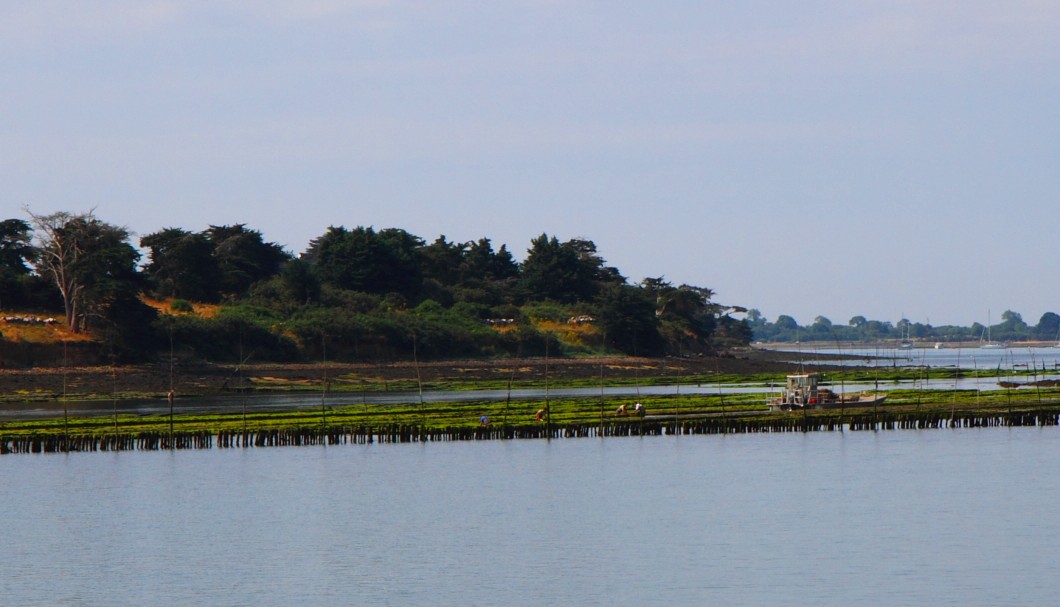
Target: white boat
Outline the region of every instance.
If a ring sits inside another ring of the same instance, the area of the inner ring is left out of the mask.
[[[781,396],[773,399],[769,402],[771,411],[787,411],[809,409],[818,409],[848,407],[861,407],[878,405],[885,400],[886,394],[864,392],[853,395],[838,395],[829,389],[818,387],[819,376],[815,373],[787,375],[785,390]]]
[[[909,322],[903,318],[900,324],[904,323],[902,330],[902,336],[896,347],[899,350],[910,350],[914,348],[914,343],[911,334],[911,326]]]
[[[982,349],[1004,349],[1008,346],[1001,342],[996,342],[991,339],[990,326],[990,315],[988,310],[988,322],[981,336],[979,348]]]

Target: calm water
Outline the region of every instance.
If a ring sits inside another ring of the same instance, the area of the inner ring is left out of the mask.
[[[785,348],[779,350],[792,353],[792,361],[810,365],[817,364],[891,367],[896,366],[959,367],[965,369],[997,369],[1006,370],[1045,369],[1052,371],[1060,367],[1060,347],[1011,347],[999,349],[965,348],[946,347],[941,349],[927,348],[914,348],[910,350],[900,350],[893,348]],[[822,354],[838,354],[855,357],[846,361],[817,358]]]
[[[5,515],[0,523],[0,598],[9,605],[553,605],[1054,605],[1060,586],[1055,567],[1059,561],[1060,428],[597,439],[162,452],[0,456]]]

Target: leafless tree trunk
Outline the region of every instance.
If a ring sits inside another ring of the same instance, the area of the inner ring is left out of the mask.
[[[30,212],[27,207],[26,211],[31,218],[38,244],[36,248],[37,255],[36,268],[43,275],[52,277],[64,302],[66,324],[75,333],[84,330],[83,314],[82,310],[84,286],[80,281],[75,270],[77,263],[85,253],[85,227],[98,222],[92,211],[86,213],[76,214],[61,211],[47,215],[38,215]]]

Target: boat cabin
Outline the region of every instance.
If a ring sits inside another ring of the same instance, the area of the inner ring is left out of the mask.
[[[885,400],[886,394],[868,392],[854,395],[838,395],[829,388],[819,387],[819,374],[815,373],[787,375],[785,391],[781,396],[770,401],[770,409],[774,411],[786,411],[808,409],[830,408],[844,406],[861,406],[878,405]]]
[[[772,406],[783,410],[798,409],[809,407],[813,408],[819,404],[821,396],[818,386],[819,375],[815,373],[788,375],[786,379],[786,389],[780,398],[773,401]]]

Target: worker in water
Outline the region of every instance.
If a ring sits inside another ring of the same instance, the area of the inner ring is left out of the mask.
[[[538,410],[537,410],[535,414],[535,420],[541,422],[539,421],[544,421],[544,420],[546,413],[546,409],[542,408]]]
[[[635,415],[643,417],[646,413],[645,409],[641,403],[637,402],[634,406],[634,413]]]
[[[490,425],[490,420],[488,416],[483,414],[480,418],[480,425],[484,427]]]
[[[616,415],[626,415],[627,413],[627,407],[625,403],[619,405],[615,412]]]

